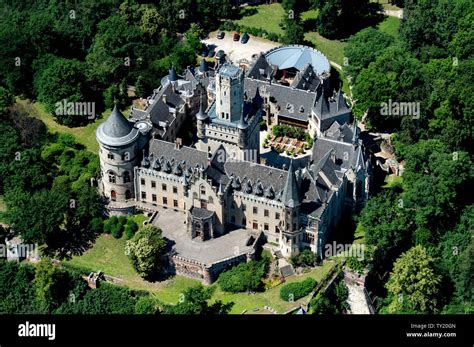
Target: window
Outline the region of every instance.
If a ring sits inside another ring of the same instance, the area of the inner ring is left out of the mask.
[[[269,226],[266,222],[264,225],[264,231],[268,231],[269,230]]]
[[[108,159],[109,159],[113,160],[114,159],[114,155],[112,153],[108,153]]]
[[[256,230],[258,229],[258,222],[254,221],[253,222],[253,229]]]
[[[163,204],[166,205],[167,205],[168,202],[167,197],[163,197]]]
[[[142,199],[146,199],[146,192],[142,191],[141,193],[141,197]]]
[[[145,179],[143,178],[141,178],[141,185],[145,185]]]
[[[111,192],[111,199],[112,201],[116,201],[116,193],[113,189]]]
[[[206,195],[206,191],[204,187],[201,187],[201,191],[200,189],[201,195]]]
[[[275,226],[275,233],[278,234],[280,233],[279,227],[277,226]]]
[[[166,184],[162,184],[162,190],[165,191],[167,190],[167,188]]]
[[[130,180],[130,175],[128,171],[125,171],[124,174],[124,179],[123,177],[124,183],[126,183],[130,182],[131,178]]]
[[[173,205],[174,207],[178,207],[178,202],[175,198],[173,201]]]
[[[156,188],[156,181],[151,181],[151,186],[152,188]]]
[[[275,219],[279,220],[280,218],[280,213],[276,212],[275,215]]]
[[[178,188],[175,186],[173,186],[173,193],[176,194],[178,193]]]
[[[246,211],[246,205],[244,204],[240,205],[242,206],[242,211]]]
[[[156,194],[152,194],[152,201],[155,202],[157,201],[157,197]]]
[[[209,203],[213,204],[213,200],[212,196],[209,196],[208,201]]]
[[[253,210],[253,214],[257,214],[258,212],[257,206],[256,208],[254,205]]]
[[[269,217],[269,212],[266,208],[264,211],[264,217]]]
[[[112,183],[116,183],[116,177],[114,173],[109,173],[109,182]]]

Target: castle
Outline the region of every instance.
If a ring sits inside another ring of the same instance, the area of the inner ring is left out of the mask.
[[[101,179],[98,187],[107,200],[110,213],[128,213],[137,208],[160,212],[164,207],[185,214],[186,236],[194,246],[222,238],[236,230],[251,236],[236,254],[215,261],[210,265],[176,253],[177,272],[211,283],[221,270],[230,264],[252,258],[258,243],[266,242],[284,257],[290,257],[309,247],[318,256],[323,257],[324,246],[331,232],[339,223],[344,212],[358,209],[368,197],[371,171],[355,121],[351,124],[351,112],[340,90],[330,97],[326,88],[330,65],[322,54],[306,46],[283,46],[255,58],[251,67],[246,70],[227,62],[211,70],[204,59],[197,69],[189,67],[180,77],[173,68],[150,97],[144,110],[132,109],[128,119],[115,107],[108,119],[98,127],[96,135],[100,146]],[[306,160],[284,158],[274,165],[260,163],[260,125],[263,120],[269,128],[277,124],[287,124],[305,129],[315,141]],[[192,147],[183,146],[177,134],[184,123],[196,120],[197,140]]]

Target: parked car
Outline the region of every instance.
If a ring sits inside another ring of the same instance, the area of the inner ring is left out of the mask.
[[[208,52],[207,57],[211,58],[214,57],[215,53],[215,52],[214,48],[210,48]]]
[[[241,41],[241,43],[246,44],[248,41],[250,37],[249,37],[248,33],[245,32],[242,36]]]
[[[225,35],[225,32],[223,31],[219,31],[217,34],[217,39],[223,39]]]
[[[216,55],[216,58],[220,60],[221,59],[225,56],[225,52],[223,50],[219,50]]]
[[[237,33],[234,33],[233,37],[233,41],[239,41],[240,37],[241,36]]]

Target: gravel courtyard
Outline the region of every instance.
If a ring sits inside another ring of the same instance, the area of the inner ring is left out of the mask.
[[[249,41],[245,44],[243,44],[239,41],[233,41],[233,36],[234,32],[225,32],[225,35],[223,39],[216,39],[217,31],[210,33],[208,38],[202,41],[204,43],[208,45],[214,45],[216,52],[222,49],[234,63],[238,63],[243,59],[251,62],[253,54],[258,54],[261,52],[266,52],[271,49],[280,45],[280,44],[261,38],[250,35]]]

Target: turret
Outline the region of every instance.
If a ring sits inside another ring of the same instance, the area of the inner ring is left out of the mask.
[[[196,113],[197,125],[197,135],[199,139],[204,139],[205,137],[205,123],[206,123],[208,119],[208,115],[205,111],[203,100],[203,96],[201,94],[200,101],[199,110],[197,114]]]
[[[99,126],[96,131],[96,138],[99,144],[99,155],[101,171],[101,179],[99,186],[101,193],[112,201],[124,201],[134,198],[134,166],[138,165],[139,141],[141,134],[139,130],[123,116],[115,104],[115,106],[108,119]]]

